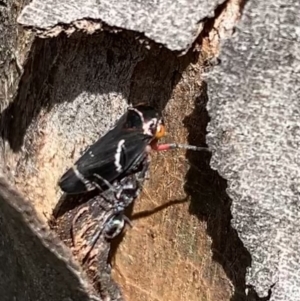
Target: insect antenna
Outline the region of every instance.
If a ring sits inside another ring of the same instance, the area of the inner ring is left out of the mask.
[[[161,144],[153,145],[152,148],[157,151],[163,151],[175,149],[183,149],[197,151],[208,151],[210,150],[206,147],[200,147],[192,145],[184,144],[172,143],[169,143],[165,144]]]

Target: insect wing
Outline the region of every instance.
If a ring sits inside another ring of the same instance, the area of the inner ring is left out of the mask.
[[[74,168],[69,169],[62,177],[59,184],[62,190],[68,193],[80,193],[94,188],[93,186],[89,188],[90,183],[96,183],[102,188],[106,187],[105,183],[100,179],[102,178],[106,180],[110,183],[120,177],[130,172],[130,169],[143,160],[144,156],[146,155],[145,150],[151,139],[151,137],[143,134],[143,133],[127,129],[121,130],[114,128],[89,148],[75,164]]]

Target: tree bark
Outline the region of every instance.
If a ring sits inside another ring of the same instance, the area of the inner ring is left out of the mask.
[[[295,31],[281,31],[277,37],[262,13],[268,11],[279,27],[296,21],[287,17],[297,9],[292,3],[282,6],[284,19],[279,22],[280,9],[253,1],[248,3],[232,0],[217,6],[221,1],[212,3],[198,14],[196,5],[180,2],[166,10],[167,0],[157,3],[158,7],[138,6],[133,2],[124,6],[122,1],[113,6],[101,1],[101,11],[95,2],[92,10],[90,1],[79,10],[76,5],[35,0],[20,13],[27,3],[0,2],[1,22],[0,76],[1,140],[0,225],[1,229],[0,284],[3,300],[170,300],[256,300],[260,297],[276,301],[297,299],[295,268],[286,267],[287,258],[295,258],[297,236],[290,238],[285,229],[298,229],[297,220],[298,208],[285,205],[297,198],[296,186],[289,176],[277,187],[278,169],[297,180],[296,165],[274,165],[261,179],[260,167],[276,161],[273,150],[264,151],[276,137],[267,130],[273,127],[268,122],[278,103],[285,123],[292,122],[293,139],[281,138],[275,148],[287,153],[286,162],[291,162],[288,155],[294,156],[294,145],[297,141],[297,123],[292,116],[297,110],[295,88],[298,82],[277,76],[292,96],[287,107],[279,98],[289,101],[281,94],[270,94],[276,101],[263,101],[263,91],[272,91],[266,75],[259,83],[255,80],[268,68],[268,56],[279,49],[279,45],[287,45],[283,62],[276,56],[272,63],[293,78],[299,60],[294,49],[298,36],[285,41],[284,35]],[[105,212],[101,212],[98,200],[92,199],[82,205],[67,210],[55,219],[52,214],[62,197],[56,182],[66,169],[71,166],[85,148],[106,132],[130,105],[142,102],[150,104],[163,111],[169,134],[167,140],[204,146],[206,138],[213,153],[211,165],[221,173],[224,179],[210,166],[210,154],[179,151],[153,154],[149,179],[145,184],[141,195],[127,213],[135,225],[110,244],[101,237],[91,266],[81,263],[86,241],[82,240],[76,245],[70,234],[73,219],[82,211],[87,215],[80,215],[78,231],[98,219],[105,220]],[[206,83],[202,78],[208,64],[220,51],[220,40],[229,36],[242,11],[241,29],[224,44],[221,67],[211,71]],[[264,210],[263,204],[270,204],[275,187],[278,206],[274,217]],[[132,10],[143,17],[150,8],[147,26],[143,27],[132,17]],[[288,239],[293,242],[283,257],[277,246],[279,236],[279,246]],[[15,25],[17,16],[19,22],[38,31],[38,36]],[[258,132],[263,147],[259,149],[250,137]],[[288,188],[295,193],[283,198],[281,192]],[[268,33],[273,32],[276,37],[274,44]],[[292,150],[279,145],[284,141],[284,145],[293,145]],[[292,222],[282,212],[292,213]],[[264,226],[276,224],[263,232]],[[279,214],[284,222],[276,223]],[[282,277],[293,281],[276,281]],[[264,189],[259,185],[267,179]],[[195,0],[192,4],[197,5],[202,1]],[[260,58],[258,67],[254,58]],[[242,143],[247,149],[238,149]],[[259,90],[261,94],[250,97]],[[255,152],[256,158],[248,158]],[[212,18],[212,4],[215,10]]]

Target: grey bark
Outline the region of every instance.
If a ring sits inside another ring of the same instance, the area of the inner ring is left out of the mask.
[[[52,28],[60,24],[71,25],[73,22],[84,19],[90,19],[102,21],[110,27],[135,31],[142,34],[158,43],[163,44],[171,50],[185,51],[190,47],[201,31],[203,27],[202,21],[206,18],[214,16],[214,9],[225,0],[219,0],[209,1],[205,0],[181,1],[175,1],[166,0],[154,2],[124,1],[87,1],[84,6],[79,2],[62,1],[58,2],[37,0],[30,3],[22,12],[18,21],[25,26],[29,26],[44,30]]]
[[[261,298],[270,295],[270,300],[300,300],[300,231],[299,187],[300,179],[300,159],[299,155],[300,137],[300,73],[300,24],[298,16],[300,7],[298,2],[278,0],[274,2],[249,1],[246,5],[241,21],[237,27],[235,35],[224,43],[221,56],[222,64],[209,75],[209,100],[208,105],[211,121],[209,127],[208,142],[214,153],[211,164],[228,182],[228,192],[232,200],[233,227],[237,229],[240,237],[251,254],[252,261],[247,271],[246,284],[254,289]]]
[[[22,197],[11,188],[3,178],[0,178],[0,225],[1,229],[0,234],[1,249],[0,256],[0,282],[1,300],[5,301],[18,300],[95,300],[100,300],[97,296],[93,297],[88,293],[90,285],[86,276],[83,275],[81,269],[71,258],[70,252],[56,236],[51,233],[37,217],[34,210],[30,204],[26,203]]]

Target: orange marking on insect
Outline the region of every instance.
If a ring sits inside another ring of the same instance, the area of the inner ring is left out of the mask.
[[[159,124],[157,127],[156,131],[155,136],[156,139],[160,139],[166,135],[166,133],[165,126],[163,124]]]

